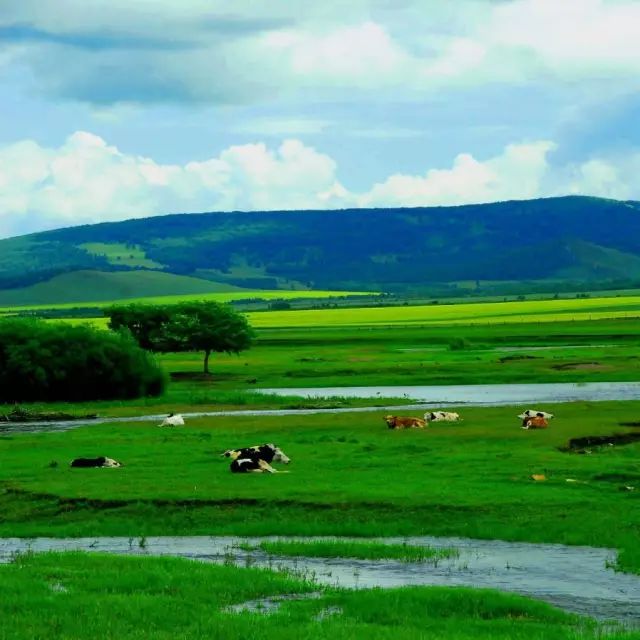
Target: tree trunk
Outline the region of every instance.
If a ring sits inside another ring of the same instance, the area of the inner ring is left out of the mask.
[[[206,349],[205,353],[204,362],[204,373],[206,374],[210,374],[208,365],[209,363],[209,358],[211,351]]]

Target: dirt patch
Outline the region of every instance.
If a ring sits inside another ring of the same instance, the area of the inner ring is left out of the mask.
[[[6,414],[0,414],[0,422],[13,422],[17,423],[28,422],[51,421],[68,421],[77,420],[96,419],[99,414],[86,414],[78,415],[61,412],[39,412],[20,407],[16,407]]]
[[[610,366],[604,365],[598,362],[583,362],[579,363],[569,363],[554,365],[550,368],[561,371],[570,370],[592,370],[603,371],[612,369]]]
[[[499,358],[498,362],[503,363],[513,361],[526,360],[537,359],[541,358],[537,356],[525,355],[509,355],[511,356],[506,356]]]
[[[593,476],[593,480],[600,481],[610,482],[615,483],[628,483],[633,482],[640,483],[640,474],[636,474],[616,473],[604,473]]]
[[[640,441],[640,433],[629,433],[625,434],[617,434],[597,436],[588,436],[570,439],[565,451],[579,451],[589,447],[593,447],[617,445],[625,445]]]

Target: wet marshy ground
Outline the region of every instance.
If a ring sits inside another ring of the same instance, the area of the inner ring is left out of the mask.
[[[419,537],[378,539],[379,542],[425,545],[435,548],[456,548],[459,552],[458,556],[423,562],[411,562],[384,560],[359,560],[344,558],[314,558],[275,556],[259,550],[244,551],[239,545],[255,545],[268,538],[199,537],[98,538],[68,539],[41,538],[31,539],[0,539],[0,562],[10,562],[17,553],[51,551],[79,550],[141,555],[172,555],[203,561],[290,570],[313,579],[319,584],[350,588],[389,587],[431,585],[494,588],[540,599],[570,611],[603,620],[613,620],[636,625],[640,619],[640,576],[616,572],[612,567],[615,560],[615,551],[589,547],[450,538]]]

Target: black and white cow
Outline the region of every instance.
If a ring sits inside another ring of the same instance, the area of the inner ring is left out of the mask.
[[[436,411],[432,411],[424,414],[424,417],[426,421],[434,422],[445,421],[449,422],[460,421],[461,419],[458,413],[454,412]]]
[[[95,458],[78,458],[73,460],[70,464],[71,467],[79,467],[88,468],[92,467],[97,468],[111,468],[122,467],[121,463],[113,459],[102,456]]]
[[[258,472],[264,472],[275,473],[278,471],[269,464],[275,462],[281,462],[287,465],[291,459],[278,447],[272,443],[225,451],[221,456],[231,458],[232,462],[230,466],[230,470],[235,473]]]

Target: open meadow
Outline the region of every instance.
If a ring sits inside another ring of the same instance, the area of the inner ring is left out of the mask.
[[[29,405],[27,409],[124,416],[227,409],[381,406],[380,410],[339,414],[268,416],[216,416],[189,418],[184,427],[160,428],[157,421],[86,424],[65,432],[0,434],[0,536],[37,537],[195,535],[331,535],[360,537],[434,535],[607,547],[618,550],[617,569],[640,574],[640,465],[640,441],[568,451],[571,438],[617,434],[640,435],[640,401],[578,402],[540,406],[556,415],[548,429],[526,431],[516,416],[526,406],[446,407],[463,415],[462,423],[433,423],[425,429],[388,430],[381,405],[407,403],[403,396],[374,399],[277,397],[257,393],[260,388],[332,386],[622,381],[638,380],[640,320],[634,317],[519,322],[445,323],[442,317],[432,323],[333,325],[332,314],[349,312],[338,310],[252,314],[252,318],[276,318],[270,327],[258,325],[256,345],[237,356],[219,354],[211,359],[212,376],[202,375],[202,353],[157,355],[170,380],[163,396],[133,400]],[[446,637],[592,637],[596,629],[538,603],[492,592],[414,587],[392,591],[324,591],[321,600],[290,602],[248,637],[262,638],[277,627],[282,638],[305,629],[303,637],[361,637],[365,631],[374,637],[422,638],[426,629]],[[311,589],[290,577],[242,569],[230,580],[222,567],[193,567],[177,560],[109,559],[115,573],[112,606],[123,613],[108,625],[110,636],[137,637],[130,627],[133,617],[143,615],[159,639],[176,633],[171,623],[161,621],[160,609],[169,606],[181,620],[191,591],[183,577],[187,572],[217,593],[218,610],[195,613],[203,628],[221,637],[238,614],[220,611],[220,606],[265,595]],[[67,585],[90,612],[97,606],[90,575],[108,560],[98,557],[54,555],[20,559],[25,571],[0,566],[0,584],[12,584],[17,595],[3,605],[21,613],[2,638],[42,637],[15,629],[35,629],[54,617],[65,630],[78,609],[65,592],[47,597],[48,583]],[[292,460],[285,473],[236,475],[229,472],[229,460],[219,455],[228,448],[275,441]],[[125,465],[115,469],[70,469],[71,458],[101,456],[113,457]],[[58,600],[28,627],[25,613],[51,596]],[[338,606],[347,614],[318,623],[315,617],[325,606]],[[306,313],[315,314],[315,323],[287,328],[278,324]],[[414,620],[402,613],[401,602],[410,602],[426,611]],[[633,303],[617,305],[613,311],[635,315]],[[367,314],[389,309],[362,309],[351,312],[361,319]],[[405,321],[411,308],[395,310]],[[467,315],[484,305],[467,305]],[[182,637],[200,637],[191,629]],[[132,601],[133,580],[139,597]],[[475,603],[469,612],[460,603]]]

